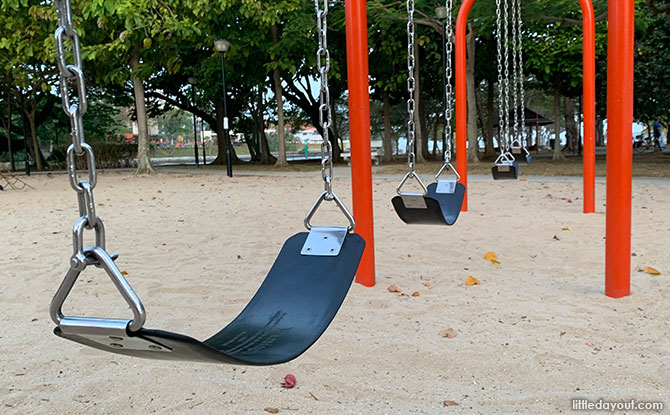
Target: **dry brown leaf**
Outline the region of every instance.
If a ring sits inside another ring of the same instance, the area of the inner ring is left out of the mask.
[[[279,413],[279,409],[277,408],[273,408],[267,407],[269,408],[265,408],[264,411],[270,413],[274,414]]]
[[[466,286],[480,285],[480,281],[475,278],[471,276],[468,276],[465,281]]]
[[[499,262],[495,253],[496,252],[489,251],[485,253],[484,259],[493,263],[495,263],[499,264],[501,262]]]
[[[527,181],[526,178],[522,177],[518,180],[523,181]]]
[[[162,190],[158,190],[157,193],[162,193]]]
[[[572,229],[568,226],[563,226],[562,229],[564,231],[569,231]]]
[[[121,273],[124,277],[125,276],[129,274],[125,271],[121,271]]]
[[[648,266],[643,268],[644,270],[645,271],[651,275],[659,275],[662,273],[656,269]]]
[[[387,288],[389,292],[396,293],[402,293],[402,290],[398,288],[395,284],[393,284]]]
[[[543,186],[544,189],[548,189],[550,187],[546,185]]]
[[[425,281],[424,286],[429,287],[431,286],[431,283],[430,282],[426,282]]]
[[[548,197],[550,199],[554,199],[554,197],[550,194],[548,193],[546,197]]]
[[[414,292],[410,295],[414,297],[420,296],[420,293],[417,291]]]
[[[440,337],[447,338],[453,338],[457,336],[457,332],[453,329],[451,328],[446,329],[442,330],[438,333]]]
[[[443,402],[444,406],[459,406],[459,403],[455,402],[457,401],[450,400],[446,400]]]

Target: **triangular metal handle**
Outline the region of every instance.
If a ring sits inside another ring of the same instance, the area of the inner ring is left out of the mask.
[[[116,265],[113,258],[102,248],[98,246],[89,246],[71,258],[71,266],[56,293],[50,305],[50,314],[53,321],[60,326],[63,319],[77,319],[79,326],[85,326],[87,321],[90,320],[91,325],[99,326],[100,322],[106,320],[118,322],[118,319],[107,319],[80,317],[67,317],[63,315],[62,310],[63,303],[71,291],[78,277],[88,266],[93,264],[104,269],[133,312],[134,319],[127,321],[127,330],[134,331],[141,329],[146,319],[146,312],[140,300]]]

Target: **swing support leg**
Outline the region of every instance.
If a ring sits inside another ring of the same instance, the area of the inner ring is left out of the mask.
[[[356,275],[356,282],[369,287],[374,286],[375,282],[373,205],[372,196],[371,150],[368,69],[367,21],[366,1],[362,0],[345,0],[347,65],[348,79],[350,127],[352,185],[353,199],[353,212],[357,224],[356,233],[360,234],[366,241],[365,250]]]
[[[606,265],[605,294],[610,297],[618,298],[630,295],[631,251],[632,155],[631,143],[633,114],[634,42],[634,0],[610,0],[608,9],[609,17],[608,44],[607,97],[608,139],[607,152],[606,227]]]

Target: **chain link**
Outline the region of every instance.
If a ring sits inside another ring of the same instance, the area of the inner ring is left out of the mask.
[[[104,227],[101,220],[96,216],[93,190],[97,183],[97,174],[94,153],[92,147],[86,143],[83,122],[83,116],[87,110],[86,91],[79,37],[74,27],[71,4],[71,0],[55,0],[58,17],[58,27],[55,32],[56,55],[60,78],[60,88],[63,110],[70,119],[72,143],[68,148],[66,157],[70,186],[76,191],[80,218],[77,220],[73,234],[73,247],[75,256],[83,252],[83,229],[95,229],[96,239],[96,245],[104,249]],[[84,159],[88,173],[88,178],[79,180],[76,160],[78,156]],[[68,50],[71,54],[72,63],[68,63]]]
[[[322,129],[321,160],[322,177],[324,181],[324,188],[326,192],[326,200],[333,200],[332,180],[333,176],[332,146],[329,139],[329,130],[332,125],[332,111],[330,103],[330,95],[328,81],[328,74],[330,67],[330,56],[327,43],[327,28],[328,0],[323,0],[321,4],[319,0],[314,0],[317,21],[318,43],[318,48],[316,56],[320,80],[319,105],[319,122]]]
[[[407,0],[407,11],[408,15],[407,30],[407,49],[408,53],[407,58],[408,77],[407,82],[407,87],[409,95],[407,102],[408,121],[407,122],[407,148],[409,172],[414,173],[415,158],[416,159],[414,147],[415,139],[415,122],[414,118],[415,106],[414,94],[415,86],[414,70],[415,66],[415,36],[414,13],[414,0]]]

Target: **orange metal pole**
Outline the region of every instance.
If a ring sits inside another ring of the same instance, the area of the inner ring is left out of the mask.
[[[356,222],[356,232],[365,239],[366,245],[364,253],[356,275],[356,282],[369,287],[375,285],[374,236],[372,186],[370,121],[368,71],[368,47],[366,2],[362,0],[345,0],[347,66],[351,155],[352,190],[353,194],[353,212]]]
[[[580,0],[583,20],[583,101],[584,125],[583,164],[583,213],[591,213],[595,212],[595,93],[595,24],[593,7],[590,0]]]
[[[606,267],[605,294],[610,297],[619,298],[630,294],[631,252],[631,212],[632,190],[632,139],[634,63],[634,0],[608,0],[607,112],[608,127],[607,146],[606,233]]]
[[[455,31],[455,95],[456,147],[457,159],[456,168],[461,178],[461,182],[466,188],[461,211],[467,211],[468,201],[467,197],[468,193],[467,178],[467,109],[466,48],[467,21],[471,8],[476,0],[464,0],[459,10]]]

